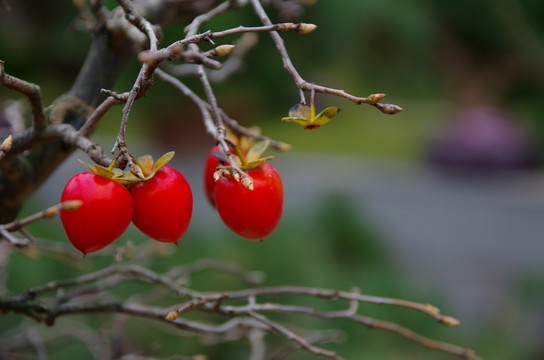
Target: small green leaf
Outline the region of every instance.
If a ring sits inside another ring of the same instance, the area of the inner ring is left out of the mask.
[[[115,178],[119,178],[122,177],[124,173],[123,170],[122,170],[118,168],[112,168],[113,177]]]
[[[126,185],[142,182],[142,179],[141,179],[137,177],[129,171],[125,171],[122,175],[122,176],[115,178],[115,181],[121,184]]]
[[[99,176],[110,179],[114,177],[115,176],[112,170],[109,169],[98,165],[92,165],[87,163],[82,160],[78,159],[78,161],[87,167],[90,171]]]
[[[307,119],[296,117],[283,117],[281,120],[285,122],[294,122],[300,125],[305,126],[310,125],[311,123],[309,119]]]
[[[173,151],[171,151],[161,156],[153,165],[151,169],[152,169],[152,172],[157,172],[162,167],[168,163],[174,156],[175,152]]]
[[[261,158],[262,154],[265,152],[271,142],[268,140],[263,140],[258,142],[251,147],[246,156],[246,159],[248,163],[252,162]]]
[[[257,167],[263,163],[274,158],[274,156],[267,156],[269,157],[259,158],[254,160],[250,162],[245,166],[243,166],[240,168],[244,171],[248,170],[249,169],[253,169]]]
[[[318,114],[317,119],[313,122],[317,125],[322,125],[328,122],[334,118],[338,113],[341,110],[337,107],[333,106],[334,107],[328,107]]]

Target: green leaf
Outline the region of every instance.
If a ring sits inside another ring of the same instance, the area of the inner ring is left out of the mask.
[[[153,165],[151,169],[152,169],[152,172],[156,172],[165,165],[174,157],[175,153],[174,151],[171,151],[161,156]]]
[[[246,159],[248,163],[255,161],[261,158],[262,154],[265,152],[271,142],[268,140],[263,140],[258,142],[251,147],[246,156]]]
[[[245,166],[241,166],[241,169],[244,171],[251,169],[253,169],[257,167],[263,163],[274,158],[274,156],[270,156],[262,158],[261,158],[248,162],[249,163]]]
[[[126,185],[142,182],[142,179],[139,178],[133,174],[129,171],[125,171],[120,177],[115,178],[115,181],[121,184]]]
[[[110,179],[114,177],[115,175],[112,170],[109,169],[98,165],[92,165],[87,163],[82,160],[78,159],[78,161],[87,167],[90,171],[99,176]]]
[[[296,117],[283,117],[281,120],[285,122],[294,122],[300,125],[305,126],[310,125],[311,123],[309,119],[302,118]]]
[[[322,125],[328,122],[333,119],[337,115],[340,110],[338,107],[332,106],[334,107],[328,107],[319,113],[317,117],[314,122],[314,124],[318,125]]]

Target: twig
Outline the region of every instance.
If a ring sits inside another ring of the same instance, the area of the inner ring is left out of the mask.
[[[284,68],[289,72],[298,88],[301,90],[308,91],[314,90],[320,93],[329,94],[342,97],[357,104],[365,103],[373,106],[377,108],[385,114],[395,114],[403,110],[398,105],[375,103],[373,100],[366,97],[357,97],[347,93],[343,90],[326,87],[307,82],[300,75],[292,63],[286,49],[282,38],[276,31],[272,31],[270,34],[278,50],[282,59]],[[258,0],[250,0],[255,11],[264,25],[271,27],[272,23],[262,6],[261,2]],[[301,93],[301,102],[304,103],[304,97]]]
[[[235,120],[231,118],[221,109],[221,114],[225,123],[227,124],[228,128],[238,135],[241,135],[261,141],[269,141],[269,146],[279,151],[289,151],[292,146],[286,143],[275,140],[263,135],[256,133],[241,125]]]
[[[251,346],[251,350],[249,360],[264,360],[266,353],[266,344],[264,340],[265,331],[256,328],[250,330],[248,336],[247,336]]]
[[[91,134],[96,126],[98,122],[114,105],[121,104],[123,101],[113,96],[108,96],[95,110],[88,118],[84,124],[79,130],[79,133],[83,136],[87,136]]]
[[[311,344],[330,342],[337,342],[341,338],[343,334],[336,330],[330,330],[328,331],[324,331],[317,333],[304,337],[305,341]],[[271,360],[283,360],[287,358],[290,354],[299,348],[299,346],[295,344],[290,343],[282,348],[277,349],[268,359]]]
[[[227,0],[205,13],[201,14],[193,19],[193,21],[187,26],[186,26],[184,30],[186,34],[186,39],[196,34],[199,28],[204,24],[208,22],[215,17],[231,9],[235,6],[235,1]]]
[[[0,225],[0,234],[14,246],[27,246],[29,243],[18,239],[10,234],[10,233],[21,230],[25,226],[42,219],[51,218],[58,214],[61,210],[66,211],[73,211],[78,209],[82,204],[82,202],[78,200],[72,200],[63,202],[31,215],[23,219]],[[30,241],[34,240],[30,236],[26,236]]]
[[[178,79],[157,67],[155,71],[157,77],[173,86],[183,94],[191,99],[198,107],[202,115],[207,132],[215,138],[217,131],[210,114],[210,105],[203,100]],[[270,141],[270,146],[275,149],[281,151],[286,151],[290,149],[290,145],[279,141],[274,140],[266,136],[258,134],[242,126],[235,120],[231,118],[221,109],[219,109],[223,120],[234,133],[259,140],[266,140]]]
[[[198,65],[198,74],[201,80],[209,105],[211,108],[212,118],[214,119],[217,130],[216,137],[216,141],[219,145],[223,153],[226,155],[231,168],[231,175],[236,179],[242,182],[247,189],[253,190],[253,181],[250,176],[241,170],[236,164],[233,156],[229,149],[228,138],[226,134],[226,130],[222,120],[221,114],[218,107],[216,99],[206,74],[202,65]]]
[[[253,33],[245,33],[235,44],[235,48],[229,56],[227,60],[223,63],[221,69],[209,72],[208,76],[211,82],[219,82],[223,81],[241,68],[243,64],[242,60],[248,52],[257,42],[258,36]],[[197,75],[196,67],[192,64],[182,64],[180,65],[171,65],[167,68],[169,73],[177,77],[181,77],[189,75]]]
[[[117,139],[111,153],[115,153],[117,148],[119,151],[118,156],[123,155],[127,159],[129,170],[136,176],[144,179],[144,175],[140,167],[135,164],[128,150],[126,143],[126,130],[128,122],[128,118],[133,104],[137,97],[144,95],[152,85],[152,77],[153,71],[157,67],[144,63],[129,94],[123,109],[123,113]],[[151,52],[157,52],[158,40],[152,25],[144,18],[137,14],[132,4],[126,0],[117,0],[123,9],[127,20],[135,26],[148,37],[148,45]]]
[[[41,130],[45,127],[46,123],[42,102],[42,98],[39,86],[9,75],[5,72],[4,68],[5,64],[4,61],[0,60],[0,85],[4,86],[9,89],[14,90],[25,95],[28,99],[31,105],[33,116],[33,126],[35,130]]]
[[[196,104],[200,111],[203,117],[204,122],[207,132],[215,138],[216,136],[216,129],[208,109],[208,104],[197,95],[188,87],[184,84],[178,79],[158,68],[155,70],[155,74],[162,80],[173,86],[184,95],[188,97]]]
[[[201,293],[176,284],[174,280],[178,276],[209,268],[220,269],[230,268],[225,264],[212,264],[208,259],[174,269],[163,275],[137,265],[113,266],[69,280],[55,281],[27,290],[22,296],[13,298],[0,298],[0,311],[12,310],[21,312],[39,321],[53,322],[56,317],[67,314],[101,312],[117,312],[169,321],[172,325],[186,330],[190,323],[189,330],[201,331],[203,324],[196,325],[179,318],[179,315],[195,310],[220,314],[231,317],[252,317],[261,322],[265,327],[286,337],[304,349],[315,354],[337,358],[335,353],[315,347],[282,325],[273,322],[259,313],[266,312],[306,315],[329,320],[342,319],[354,322],[368,327],[392,332],[423,346],[452,354],[467,359],[479,359],[471,350],[427,338],[397,324],[367,317],[357,314],[357,303],[362,302],[400,306],[424,312],[446,325],[455,325],[454,319],[439,314],[437,308],[427,305],[404,300],[361,295],[357,289],[347,292],[336,290],[284,286],[260,288],[226,292]],[[135,280],[159,285],[175,294],[189,297],[190,300],[170,311],[116,302],[101,304],[87,301],[85,305],[68,305],[72,300],[84,296],[103,292],[110,287],[124,281]],[[309,307],[268,303],[258,303],[255,298],[262,296],[280,295],[282,294],[295,294],[327,299],[341,299],[348,300],[350,304],[346,310],[325,312]],[[42,302],[33,302],[34,298],[55,292],[60,295],[53,297],[54,307],[49,307]],[[248,305],[225,305],[224,301],[245,300]],[[205,325],[213,327],[212,333],[217,333],[221,327],[235,326],[228,322],[222,325]],[[65,292],[70,288],[78,288],[73,291]],[[242,324],[242,320],[238,319],[237,325]],[[254,328],[245,322],[249,329]]]
[[[245,299],[251,296],[262,296],[286,294],[292,294],[303,295],[327,299],[342,299],[350,301],[355,301],[380,305],[388,305],[409,308],[423,313],[433,318],[444,325],[449,326],[457,326],[459,321],[449,316],[442,315],[438,309],[432,305],[414,302],[400,299],[372,296],[337,290],[332,290],[311,288],[294,286],[279,286],[275,287],[256,288],[244,290],[229,292],[229,299]]]
[[[158,40],[152,25],[144,18],[137,13],[132,3],[126,0],[115,0],[120,4],[124,11],[126,19],[143,33],[146,35],[149,41],[149,48],[152,52],[157,50]]]
[[[259,284],[263,282],[265,277],[264,273],[257,271],[248,271],[244,269],[236,263],[230,263],[222,262],[212,259],[200,259],[188,265],[178,267],[173,269],[168,272],[168,276],[171,278],[176,278],[185,275],[191,275],[195,273],[210,270],[231,274],[240,278],[249,284]]]
[[[251,311],[247,314],[263,324],[273,331],[285,337],[291,341],[297,344],[302,348],[311,353],[315,355],[322,356],[337,360],[341,360],[344,359],[334,352],[323,349],[312,345],[305,340],[304,339],[280,324],[275,322],[260,314]]]
[[[411,341],[428,348],[434,349],[467,359],[478,359],[473,350],[464,348],[447,343],[438,341],[425,337],[395,323],[375,319],[357,314],[354,310],[353,301],[352,301],[349,308],[343,311],[322,312],[310,307],[287,305],[270,303],[254,304],[242,306],[230,306],[224,305],[217,309],[212,305],[201,306],[201,309],[208,312],[219,312],[229,316],[239,316],[248,315],[251,311],[258,312],[269,312],[287,314],[298,314],[316,317],[328,320],[339,319],[348,320],[365,326],[371,329],[378,329],[397,334]]]

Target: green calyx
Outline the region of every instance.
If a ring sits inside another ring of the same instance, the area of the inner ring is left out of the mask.
[[[141,170],[144,176],[142,178],[138,177],[128,170],[124,171],[121,169],[115,167],[116,159],[107,168],[99,165],[92,165],[78,159],[78,161],[87,167],[90,171],[99,176],[113,180],[121,184],[125,185],[148,181],[154,177],[157,172],[172,159],[175,153],[172,151],[161,156],[155,163],[150,155],[145,155],[137,159],[133,159],[133,161]]]
[[[237,146],[233,148],[236,153],[237,157],[234,158],[235,164],[237,166],[243,171],[254,169],[261,165],[263,163],[274,158],[274,156],[261,157],[271,143],[268,139],[263,141],[259,141],[249,148],[248,152],[244,155],[243,151]],[[229,162],[221,152],[220,154],[216,154],[219,159],[225,163]],[[229,166],[219,166],[218,169],[229,169]]]
[[[315,112],[315,108],[313,103],[311,103],[310,106],[303,104],[296,104],[289,110],[288,117],[283,117],[281,121],[288,122],[293,122],[303,126],[306,130],[313,130],[317,129],[326,123],[332,120],[337,115],[340,110],[340,108],[334,106],[326,108],[322,111],[316,116]]]

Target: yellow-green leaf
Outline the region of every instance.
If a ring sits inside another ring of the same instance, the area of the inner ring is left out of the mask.
[[[174,151],[171,151],[163,155],[153,164],[152,168],[152,172],[155,172],[159,170],[165,165],[173,158],[175,153]]]
[[[314,122],[317,125],[322,125],[328,122],[334,118],[338,113],[341,110],[337,107],[333,106],[334,107],[328,107],[319,113],[317,117]]]
[[[90,171],[99,176],[110,179],[115,176],[112,170],[109,169],[98,165],[92,165],[87,163],[82,160],[78,159],[78,161],[87,167]]]
[[[267,140],[263,140],[258,142],[251,147],[246,156],[246,159],[248,163],[252,162],[261,158],[262,155],[268,147],[271,141]]]
[[[282,121],[287,122],[294,122],[300,125],[305,126],[310,125],[311,123],[309,119],[302,118],[296,117],[284,117],[283,116]]]
[[[253,169],[257,167],[263,163],[274,158],[274,156],[269,156],[267,157],[261,158],[248,162],[249,163],[245,166],[243,166],[240,168],[244,171],[248,170],[249,169]]]

